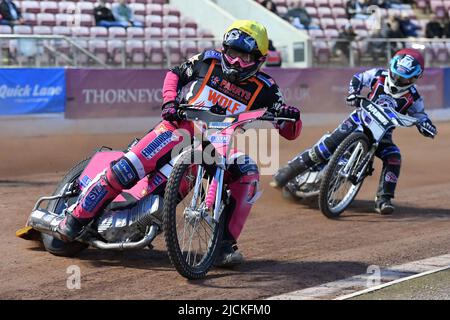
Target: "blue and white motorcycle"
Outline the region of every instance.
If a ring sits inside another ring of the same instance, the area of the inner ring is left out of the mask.
[[[336,218],[349,207],[358,193],[366,177],[371,175],[374,170],[373,165],[375,153],[381,140],[388,131],[395,127],[403,127],[420,126],[419,120],[411,116],[400,114],[390,107],[378,105],[364,97],[360,97],[360,105],[355,112],[360,126],[341,143],[327,163],[309,169],[290,181],[285,188],[298,199],[305,199],[318,197],[319,207],[322,213],[329,218]],[[433,137],[433,133],[423,128]]]

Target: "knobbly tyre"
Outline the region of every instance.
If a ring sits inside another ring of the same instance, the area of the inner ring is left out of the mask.
[[[359,128],[345,139],[338,147],[327,163],[316,166],[295,177],[286,186],[284,191],[300,199],[312,199],[317,197],[321,212],[328,218],[337,218],[345,211],[355,198],[361,187],[365,178],[374,172],[373,164],[376,150],[383,136],[391,129],[395,127],[408,127],[420,124],[418,119],[398,113],[391,107],[377,105],[360,95],[360,106],[353,112],[353,118],[358,124]],[[433,138],[433,133],[422,126],[422,130],[428,131]],[[325,139],[327,134],[321,140]]]
[[[234,152],[231,143],[235,132],[244,132],[246,124],[257,121],[267,121],[271,122],[284,121],[295,121],[294,119],[277,117],[264,109],[246,112],[235,115],[221,115],[195,106],[183,105],[181,109],[182,117],[189,121],[193,121],[202,133],[201,141],[195,139],[191,148],[185,151],[180,158],[176,161],[168,179],[164,199],[164,228],[166,245],[171,262],[180,274],[189,279],[204,278],[213,265],[219,249],[225,226],[225,211],[230,205],[230,193],[224,180],[228,156]],[[255,202],[262,192],[256,192],[248,202]]]
[[[81,234],[72,242],[63,241],[56,229],[65,216],[77,202],[84,190],[107,165],[123,156],[134,144],[130,145],[126,151],[115,151],[105,147],[101,148],[90,157],[78,163],[61,180],[52,196],[40,198],[32,210],[25,227],[15,232],[18,237],[28,240],[42,240],[46,251],[59,256],[73,256],[90,246],[104,250],[122,250],[141,249],[147,246],[151,247],[151,243],[163,230],[167,230],[165,237],[170,259],[180,274],[189,279],[203,278],[212,267],[223,232],[224,225],[222,212],[227,204],[229,194],[223,183],[224,166],[229,148],[228,144],[236,130],[245,124],[257,120],[276,121],[293,119],[277,118],[262,110],[244,113],[234,116],[220,115],[191,106],[183,105],[182,111],[186,120],[204,122],[210,133],[213,128],[221,129],[207,136],[209,143],[216,150],[220,163],[208,164],[201,161],[197,164],[188,161],[192,156],[195,160],[203,152],[198,148],[189,148],[175,157],[167,164],[142,179],[132,188],[121,193],[91,222],[86,226]],[[201,222],[205,222],[211,232],[206,244],[206,252],[197,260],[199,252],[184,251],[184,245],[179,243],[178,227],[176,223],[177,214],[181,209],[188,226],[199,226]],[[187,195],[193,195],[189,199],[189,205],[185,205]],[[47,201],[46,209],[40,206]],[[203,144],[195,140],[199,148]],[[186,175],[189,171],[193,176]]]

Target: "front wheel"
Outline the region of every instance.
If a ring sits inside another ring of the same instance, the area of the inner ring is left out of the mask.
[[[220,246],[224,229],[223,201],[219,205],[222,211],[219,221],[213,220],[213,209],[207,209],[205,204],[206,196],[212,181],[212,175],[207,172],[206,167],[202,164],[194,164],[194,159],[201,159],[202,152],[198,150],[189,150],[176,162],[167,182],[164,200],[164,221],[165,241],[171,263],[182,276],[188,279],[197,279],[204,278],[214,263]]]
[[[365,134],[360,132],[356,132],[347,137],[339,146],[331,158],[324,174],[320,188],[319,199],[319,206],[322,213],[329,218],[337,218],[352,202],[362,186],[363,180],[356,184],[354,184],[350,181],[349,176],[355,173],[355,169],[358,168],[361,162],[365,157],[369,149],[370,144],[369,140]]]

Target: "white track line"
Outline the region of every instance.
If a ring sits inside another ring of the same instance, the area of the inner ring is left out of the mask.
[[[410,280],[428,275],[449,269],[450,267],[450,266],[446,266],[441,268],[435,269],[417,274],[407,277],[402,278],[383,284],[376,286],[347,295],[337,297],[333,300],[344,300],[352,298],[358,296],[376,291],[396,284]]]
[[[327,283],[314,287],[304,289],[280,295],[267,298],[269,300],[305,300],[332,299],[349,296],[349,295],[381,286],[388,286],[390,283],[395,284],[394,282],[399,280],[413,277],[417,277],[421,274],[427,274],[443,270],[450,268],[450,254],[439,256],[412,262],[401,265],[385,268],[380,270],[380,283],[375,286],[370,286],[374,279],[374,273],[369,273],[363,274],[332,282]]]

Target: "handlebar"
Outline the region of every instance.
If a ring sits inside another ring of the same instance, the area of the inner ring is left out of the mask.
[[[212,122],[221,122],[227,118],[234,117],[238,119],[239,114],[235,115],[230,115],[214,113],[208,108],[201,107],[189,104],[180,104],[178,110],[178,115],[180,119],[187,120],[202,120]],[[297,120],[283,117],[278,117],[269,111],[265,111],[267,112],[262,116],[257,118],[244,120],[241,122],[248,122],[256,120],[267,121],[272,122],[283,121],[294,122]],[[196,116],[191,118],[189,116],[189,111],[196,114]]]

